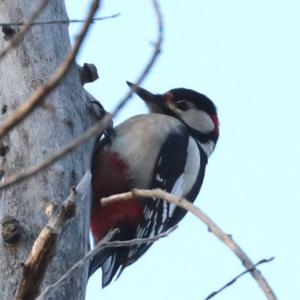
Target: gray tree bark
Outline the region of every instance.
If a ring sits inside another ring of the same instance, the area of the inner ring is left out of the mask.
[[[89,167],[90,159],[94,141],[90,141],[33,178],[2,191],[0,195],[0,217],[1,221],[5,216],[12,216],[22,225],[21,237],[16,245],[11,245],[0,239],[0,300],[12,299],[21,274],[21,263],[25,261],[35,239],[47,220],[41,204],[46,199],[55,203],[60,203],[66,198],[70,191],[71,186],[76,185]],[[74,63],[66,77],[54,91],[46,97],[45,102],[53,107],[53,112],[42,105],[23,122],[8,134],[2,141],[5,151],[0,151],[1,169],[2,178],[33,165],[45,158],[54,150],[62,146],[90,126],[94,120],[89,103],[92,97],[81,87],[78,66]],[[49,77],[64,58],[70,47],[70,43],[67,25],[44,25],[32,27],[26,35],[20,45],[10,52],[0,63],[0,125],[7,115],[13,112],[16,107],[30,95],[35,88]],[[58,247],[56,256],[47,271],[44,286],[55,281],[76,261],[86,252],[88,245],[89,230],[88,226],[89,210],[89,199],[84,199],[81,203],[77,203],[77,213],[75,218],[71,220],[63,234]],[[22,21],[28,18],[36,7],[38,0],[0,0],[0,20],[7,22],[13,22]],[[50,299],[84,299],[87,273],[80,270],[58,290],[52,293]],[[39,19],[44,20],[67,19],[64,1],[60,0],[51,0]],[[0,49],[4,47],[5,41],[0,35]]]

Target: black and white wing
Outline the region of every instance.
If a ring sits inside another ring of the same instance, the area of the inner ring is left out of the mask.
[[[176,195],[185,197],[193,203],[201,187],[207,161],[207,157],[202,149],[190,135],[187,129],[182,130],[182,131],[168,135],[160,151],[154,170],[151,188],[159,188]],[[178,223],[185,215],[186,211],[160,199],[145,199],[143,218],[142,222],[138,226],[136,234],[137,238],[146,238],[155,236],[167,230]],[[142,255],[143,255],[152,244],[151,242],[135,246],[130,248],[128,255],[128,261],[125,267],[133,263]]]

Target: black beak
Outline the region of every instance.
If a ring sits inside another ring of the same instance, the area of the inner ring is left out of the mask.
[[[142,88],[136,84],[126,81],[126,82],[133,92],[135,93],[148,104],[153,104],[158,102],[158,96],[153,94],[146,90]]]

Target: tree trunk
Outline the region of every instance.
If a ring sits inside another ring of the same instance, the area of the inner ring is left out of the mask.
[[[0,195],[0,217],[1,221],[5,216],[12,216],[21,224],[21,238],[13,245],[0,240],[0,299],[12,299],[20,278],[21,270],[21,263],[25,261],[38,234],[47,221],[42,205],[43,200],[48,200],[54,203],[61,203],[68,195],[72,186],[77,184],[89,166],[94,141],[90,141],[56,163],[49,168],[30,179],[2,191]],[[89,104],[91,97],[81,86],[78,66],[74,63],[66,77],[60,84],[45,100],[46,105],[40,107],[6,136],[2,141],[2,145],[0,153],[1,168],[4,178],[37,163],[70,140],[81,133],[92,124],[93,119]],[[63,59],[70,48],[70,43],[67,25],[43,25],[32,27],[26,35],[20,45],[10,52],[0,63],[0,120],[4,120],[7,115],[13,112],[16,107],[29,96],[36,87],[46,81]],[[89,199],[85,199],[78,203],[76,217],[71,220],[63,234],[58,246],[57,253],[46,274],[44,286],[55,281],[77,260],[87,251],[89,236],[88,220],[89,214]],[[18,22],[27,19],[37,6],[38,0],[1,0],[0,5],[0,20],[7,22]],[[86,272],[80,270],[60,288],[51,294],[51,299],[84,299],[86,282]],[[50,0],[48,5],[41,15],[40,20],[67,19],[64,0]],[[0,50],[4,47],[5,41],[1,35],[0,40]]]

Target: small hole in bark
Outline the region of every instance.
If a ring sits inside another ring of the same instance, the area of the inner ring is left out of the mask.
[[[2,114],[6,114],[7,112],[8,106],[6,104],[2,106],[2,112],[1,110]]]
[[[2,142],[0,142],[0,156],[5,156],[9,151],[9,147]]]
[[[61,120],[68,126],[68,127],[71,131],[73,134],[74,126],[73,121],[72,120],[68,118],[65,118]]]
[[[12,38],[16,32],[16,30],[11,27],[7,25],[3,25],[5,26],[2,26],[2,31],[4,34],[4,40],[8,40]]]

